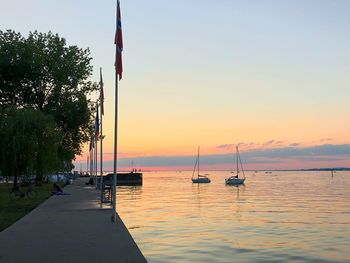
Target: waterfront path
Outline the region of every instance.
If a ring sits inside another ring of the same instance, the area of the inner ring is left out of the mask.
[[[23,262],[29,263],[40,262],[60,263],[81,262],[87,263],[92,262],[108,262],[112,263],[135,262],[147,262],[118,215],[117,222],[111,223],[112,209],[100,208],[98,200],[98,192],[93,188],[84,184],[87,179],[79,178],[74,184],[65,187],[63,190],[71,195],[53,196],[14,224],[0,233],[0,262],[12,263]]]

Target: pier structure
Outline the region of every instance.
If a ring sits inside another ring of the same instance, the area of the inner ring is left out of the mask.
[[[106,208],[100,207],[98,190],[91,186],[85,185],[86,178],[80,178],[75,181],[73,185],[65,186],[64,191],[68,195],[54,195],[31,212],[11,226],[0,233],[0,262],[13,263],[51,262],[49,263],[76,262],[92,263],[99,262],[137,263],[147,262],[145,258],[122,221],[118,215],[114,223],[111,222],[111,208]]]

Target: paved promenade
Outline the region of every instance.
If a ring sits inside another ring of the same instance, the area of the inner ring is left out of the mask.
[[[118,216],[117,223],[111,223],[112,210],[100,208],[98,201],[98,193],[93,187],[83,185],[87,179],[77,179],[74,184],[64,188],[64,191],[71,195],[53,196],[37,208],[10,227],[0,233],[0,262],[6,263],[21,262],[31,263],[42,262],[59,263],[82,262],[86,263],[93,262],[102,262],[117,263],[122,262],[147,262],[126,228]]]

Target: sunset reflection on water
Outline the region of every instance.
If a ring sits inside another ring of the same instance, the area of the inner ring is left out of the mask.
[[[225,186],[224,179],[230,175],[226,172],[209,172],[212,180],[211,184],[191,184],[191,172],[157,172],[144,174],[144,183],[142,187],[118,187],[117,210],[132,235],[149,262],[230,262],[285,261],[314,262],[344,262],[350,260],[350,204],[350,172],[338,172],[332,179],[329,172],[282,172],[278,171],[271,174],[248,172],[246,184],[240,187]]]

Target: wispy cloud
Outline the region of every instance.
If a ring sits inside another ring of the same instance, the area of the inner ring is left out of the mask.
[[[292,143],[288,145],[291,147],[296,147],[302,145],[299,143]]]
[[[343,144],[339,145],[331,144],[326,144],[307,147],[300,147],[298,143],[292,143],[285,147],[269,148],[260,148],[241,150],[241,158],[247,167],[266,167],[267,164],[271,168],[287,167],[292,162],[294,166],[290,168],[300,168],[296,165],[303,163],[305,169],[305,164],[309,164],[310,168],[323,163],[328,164],[332,162],[346,166],[350,166],[350,144]],[[135,166],[144,168],[153,167],[165,168],[169,167],[182,169],[191,168],[194,164],[196,157],[192,155],[182,156],[131,156],[127,154],[118,159],[118,166],[123,169],[128,169],[133,161]],[[224,167],[231,168],[235,161],[235,157],[233,152],[220,154],[202,155],[200,161],[202,167],[207,168]],[[105,167],[113,167],[113,160],[107,160],[103,163]],[[233,143],[216,147],[226,149],[226,148],[235,146]],[[269,145],[274,145],[278,142],[270,140]],[[76,162],[79,164],[85,162]],[[245,144],[250,145],[251,143]]]
[[[275,144],[275,140],[273,139],[271,140],[270,140],[262,144],[262,147],[265,147],[270,146],[274,144]]]
[[[232,144],[224,144],[216,146],[216,148],[221,149],[231,149],[236,145]]]
[[[295,147],[299,144],[293,144],[296,146],[289,146],[280,148],[266,149],[261,148],[261,149],[250,150],[241,152],[241,156],[246,164],[267,163],[279,163],[289,161],[292,159],[297,161],[298,160],[313,162],[320,161],[333,161],[345,159],[349,160],[350,156],[350,144],[336,145],[329,144],[307,147]],[[172,167],[177,166],[192,166],[195,160],[195,156],[147,156],[149,157],[125,158],[120,159],[120,165],[125,166],[129,165],[132,159],[138,166],[145,167],[164,167],[168,166]],[[225,154],[221,154],[205,155],[201,156],[201,165],[213,166],[217,165],[234,163],[234,154],[230,153]]]
[[[231,151],[237,145],[239,145],[241,150],[248,151],[246,150],[251,150],[262,149],[271,148],[284,147],[285,145],[284,141],[272,139],[262,143],[250,142],[240,142],[236,144],[224,144],[216,146],[216,148],[224,150],[229,150]]]
[[[326,160],[334,160],[334,158],[339,159],[339,157],[344,157],[350,155],[350,144],[337,145],[327,144],[317,146],[305,147],[295,147],[300,145],[296,143],[292,145],[294,146],[280,148],[270,149],[257,150],[248,152],[245,153],[245,156],[248,161],[253,162],[259,158],[271,159],[290,158],[300,159],[313,161],[317,160],[319,161]]]

